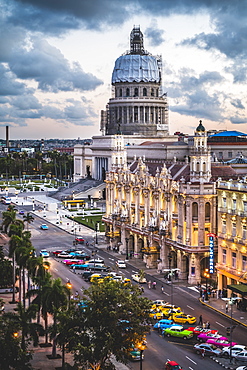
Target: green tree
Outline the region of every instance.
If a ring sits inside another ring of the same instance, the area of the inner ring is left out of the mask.
[[[145,334],[149,329],[149,324],[151,320],[149,313],[151,305],[151,301],[142,296],[138,287],[131,285],[127,286],[122,283],[110,280],[99,284],[95,283],[88,290],[83,291],[88,303],[78,308],[71,307],[71,311],[68,316],[68,321],[65,326],[67,334],[62,336],[66,343],[66,348],[74,353],[74,361],[84,369],[106,369],[110,362],[110,356],[114,354],[117,360],[123,363],[127,362],[129,352],[135,344],[142,341]],[[115,368],[112,364],[110,368]],[[64,334],[65,330],[61,330]]]
[[[3,251],[3,247],[1,245],[0,248],[0,286],[3,287],[8,287],[12,285],[12,266],[11,261],[5,258]]]
[[[28,346],[32,341],[34,346],[37,346],[39,341],[39,335],[44,335],[44,330],[42,325],[32,321],[36,316],[37,306],[33,304],[29,306],[26,310],[23,305],[19,301],[16,312],[9,312],[4,315],[9,318],[16,326],[21,332],[21,347],[22,351],[26,351]]]
[[[29,225],[34,221],[34,217],[28,212],[27,214],[23,216],[23,220],[25,224],[26,222],[26,226],[27,230],[29,229]]]
[[[0,356],[0,366],[1,370],[8,370],[13,369],[24,370],[31,369],[31,366],[29,362],[32,356],[30,352],[24,351],[21,348],[21,339],[18,332],[20,328],[16,324],[15,320],[14,320],[5,313],[0,319],[0,349],[1,347]]]

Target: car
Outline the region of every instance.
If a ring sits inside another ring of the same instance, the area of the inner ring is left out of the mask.
[[[74,259],[66,259],[61,262],[68,266],[70,266],[76,264],[84,264],[85,262],[84,260]]]
[[[131,361],[140,361],[141,357],[142,354],[142,361],[144,358],[143,350],[141,354],[141,351],[137,348],[133,348],[130,352],[129,350],[128,356]]]
[[[169,317],[169,319],[174,321],[176,323],[184,324],[189,323],[187,324],[192,324],[196,322],[196,317],[194,317],[189,315],[174,313]]]
[[[20,210],[19,213],[19,215],[24,215],[25,213],[25,211],[24,210]]]
[[[90,256],[84,252],[82,251],[76,251],[74,252],[70,252],[71,259],[72,258],[80,258],[88,261],[89,259],[90,261]]]
[[[194,335],[198,335],[202,333],[211,333],[215,334],[216,333],[217,335],[218,331],[217,330],[211,329],[202,328],[201,326],[197,326],[195,327],[188,327],[187,330],[189,330],[193,331]]]
[[[46,249],[42,249],[40,252],[40,256],[44,258],[48,258],[49,257],[49,253]]]
[[[49,229],[49,228],[46,224],[42,224],[41,226],[40,224],[40,229],[45,230]]]
[[[116,266],[119,268],[126,268],[126,264],[125,261],[121,260],[117,260],[116,262]]]
[[[70,257],[71,259],[71,255],[68,253],[64,251],[63,251],[55,256],[58,258],[64,258],[68,257],[69,258]]]
[[[247,370],[247,366],[239,366],[241,367],[237,367],[236,370]]]
[[[205,355],[206,355],[213,356],[211,355],[217,356],[221,356],[222,352],[222,350],[215,346],[211,344],[203,343],[199,343],[201,344],[196,344],[194,345],[194,349],[197,354],[202,354],[203,351]]]
[[[98,264],[104,265],[104,260],[100,258],[95,258],[97,259],[92,259],[88,260],[88,264],[89,263],[95,264],[93,263],[100,265]]]
[[[201,342],[205,342],[209,339],[222,339],[227,340],[227,338],[220,335],[221,334],[208,332],[206,333],[202,333],[197,336],[197,340]]]
[[[247,351],[245,350],[246,351],[242,351],[237,354],[236,353],[235,359],[238,361],[247,362]]]
[[[226,338],[221,338],[215,339],[211,338],[206,341],[206,343],[209,343],[215,345],[217,347],[221,348],[226,347],[233,346],[237,344],[236,342],[228,342],[230,341]]]
[[[92,271],[86,270],[85,269],[81,275],[84,280],[89,281],[90,281],[90,278],[93,273]]]
[[[75,237],[75,242],[78,244],[84,244],[84,240],[85,241],[83,238],[79,237],[77,237],[76,239]]]
[[[165,365],[165,370],[182,370],[182,367],[175,361],[167,361]]]
[[[228,347],[224,347],[222,350],[222,355],[225,357],[230,357],[230,352],[231,354],[231,356],[234,357],[240,352],[245,351],[247,351],[247,347],[244,345],[235,345],[231,347],[230,346]]]
[[[178,337],[185,339],[189,339],[193,337],[193,333],[190,331],[184,329],[183,326],[175,325],[174,325],[169,328],[165,329],[164,328],[163,335],[169,337],[171,336]]]
[[[147,281],[145,277],[141,277],[140,275],[136,273],[137,274],[133,274],[131,277],[133,278],[131,279],[141,284],[146,283]]]
[[[164,316],[168,318],[171,316],[173,316],[175,314],[184,314],[184,312],[179,309],[165,309],[162,307],[160,307],[161,312],[162,311]]]
[[[52,253],[55,257],[56,256],[64,251],[62,250],[55,250],[57,251],[52,251]]]
[[[153,328],[158,330],[161,331],[164,329],[170,328],[170,327],[174,325],[173,321],[171,320],[166,319],[162,319],[160,320],[156,323],[154,324]]]
[[[155,321],[156,319],[159,320],[163,318],[163,313],[159,311],[155,310],[150,310],[150,317],[152,317]]]
[[[168,304],[169,303],[164,300],[154,300],[153,303],[153,305],[158,306],[164,306]]]

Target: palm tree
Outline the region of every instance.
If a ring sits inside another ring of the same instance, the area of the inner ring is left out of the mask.
[[[51,336],[53,342],[52,351],[52,357],[56,359],[56,355],[57,333],[58,329],[57,326],[58,322],[57,321],[57,317],[59,312],[62,307],[66,307],[67,305],[68,298],[69,294],[68,288],[64,285],[63,286],[60,278],[57,279],[53,280],[52,279],[52,283],[49,289],[48,288],[45,292],[44,300],[47,302],[48,312],[52,314],[53,316],[53,323],[52,327]]]
[[[4,232],[7,233],[9,229],[10,225],[14,224],[16,220],[16,210],[9,208],[10,209],[2,213],[2,217],[3,221],[2,224]]]
[[[28,212],[27,214],[23,216],[23,220],[25,224],[26,221],[26,225],[28,231],[29,227],[28,228],[29,224],[30,224],[34,221],[34,217]]]
[[[39,335],[43,335],[44,331],[43,326],[40,324],[31,321],[35,318],[37,310],[37,305],[31,305],[26,311],[20,301],[17,306],[17,313],[10,312],[6,313],[6,317],[10,318],[12,321],[16,323],[16,327],[21,329],[21,349],[25,352],[29,343],[29,339],[33,339],[33,345],[37,347],[39,340]],[[27,343],[26,341],[27,338]]]

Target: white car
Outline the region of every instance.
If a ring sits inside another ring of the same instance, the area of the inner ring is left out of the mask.
[[[49,253],[46,249],[42,249],[40,252],[40,256],[42,256],[44,258],[48,258],[49,257]]]
[[[60,258],[70,257],[72,256],[68,253],[64,251],[62,252],[55,257]]]
[[[247,366],[241,366],[237,368],[235,369],[237,370],[247,370]]]
[[[238,352],[235,356],[235,359],[238,361],[247,362],[247,351],[243,350],[245,351]]]
[[[231,347],[224,347],[222,350],[222,355],[226,357],[230,357],[230,350],[233,358],[234,357],[240,352],[245,351],[247,350],[247,347],[243,345],[235,345]]]
[[[146,283],[147,281],[145,277],[141,278],[139,274],[134,274],[133,276],[132,274],[132,279],[137,282],[141,284]]]
[[[119,268],[126,268],[126,264],[125,261],[121,260],[117,260],[116,262],[116,266]]]

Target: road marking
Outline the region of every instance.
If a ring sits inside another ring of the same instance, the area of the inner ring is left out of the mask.
[[[164,291],[163,290],[163,294],[168,295],[166,296],[170,296],[170,294],[169,294]]]
[[[193,310],[195,309],[188,305],[186,306],[192,310]]]
[[[187,356],[186,357],[187,359],[196,365],[197,365],[197,363]]]
[[[193,370],[193,368],[191,367],[189,367],[189,370]]]
[[[53,269],[57,272],[59,270],[55,268]]]
[[[218,322],[215,323],[221,326],[221,327],[225,327],[226,326]]]
[[[109,258],[109,260],[114,261],[114,259],[113,258]]]

